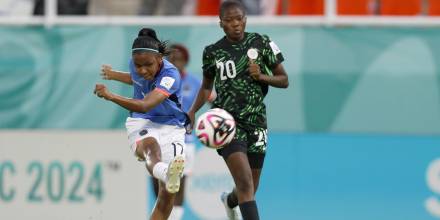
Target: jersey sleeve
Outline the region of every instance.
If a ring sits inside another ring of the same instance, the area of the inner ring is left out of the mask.
[[[268,36],[264,35],[263,36],[263,58],[268,67],[272,69],[273,68],[278,64],[282,63],[284,60],[284,58],[279,48]]]
[[[171,71],[171,70],[165,72],[158,77],[155,84],[155,90],[157,90],[162,93],[168,96],[177,92],[180,86],[180,76],[178,72],[176,71]]]
[[[208,48],[205,48],[203,52],[202,64],[203,74],[206,77],[212,79],[215,77],[215,73],[216,69],[214,57],[212,55],[209,51]]]

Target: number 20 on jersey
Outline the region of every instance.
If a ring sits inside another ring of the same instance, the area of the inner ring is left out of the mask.
[[[225,62],[221,62],[221,61],[216,63],[217,68],[220,70],[220,78],[221,80],[232,79],[236,77],[237,73],[234,61],[230,60],[229,60]]]

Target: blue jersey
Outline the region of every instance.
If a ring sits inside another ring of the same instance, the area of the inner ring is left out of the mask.
[[[199,79],[193,75],[191,74],[185,74],[182,78],[182,93],[183,97],[182,106],[184,111],[187,112],[191,107],[197,96],[201,83]],[[194,142],[194,135],[191,134],[187,134],[185,140],[186,143],[189,143]]]
[[[168,96],[164,101],[146,113],[136,112],[131,112],[131,117],[148,119],[156,123],[171,125],[183,126],[186,120],[186,117],[181,105],[182,101],[181,78],[177,68],[164,58],[162,67],[153,80],[147,80],[142,77],[136,72],[133,61],[131,59],[129,65],[131,79],[132,77],[134,91],[133,96],[134,99],[143,99],[150,91],[157,90]]]

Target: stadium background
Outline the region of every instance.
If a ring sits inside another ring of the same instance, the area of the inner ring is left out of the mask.
[[[430,20],[413,23],[392,24],[411,19],[405,17],[383,22],[372,21],[372,25],[359,24],[339,25],[313,20],[311,25],[286,22],[286,17],[268,24],[256,22],[259,18],[250,17],[247,31],[267,34],[277,43],[286,59],[284,65],[289,75],[290,87],[285,90],[271,88],[266,100],[269,120],[269,151],[257,197],[262,219],[356,219],[360,220],[383,219],[433,220],[440,218],[440,63],[439,22]],[[57,25],[51,26],[2,24],[0,28],[0,204],[0,219],[145,219],[153,203],[145,171],[130,154],[123,127],[127,112],[113,104],[97,99],[92,93],[95,82],[102,82],[99,75],[101,63],[109,63],[116,69],[127,69],[131,44],[141,25]],[[222,219],[224,214],[218,198],[221,191],[229,188],[232,184],[220,159],[213,151],[199,145],[195,173],[188,186],[185,219]],[[167,22],[146,25],[156,29],[162,39],[183,43],[190,48],[192,58],[187,70],[200,76],[202,48],[222,36],[222,30],[211,20],[204,23],[194,18],[194,23],[171,25]],[[106,81],[113,91],[130,97],[131,87]]]

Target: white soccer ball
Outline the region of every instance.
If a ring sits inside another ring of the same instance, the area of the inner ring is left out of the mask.
[[[236,125],[233,116],[226,111],[222,109],[218,108],[213,108],[199,116],[194,126],[196,135],[198,138],[205,146],[216,149],[219,149],[231,142],[234,137],[236,130]]]

